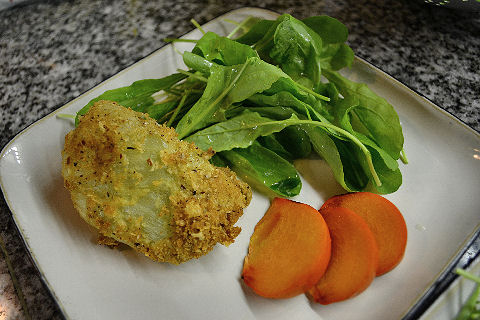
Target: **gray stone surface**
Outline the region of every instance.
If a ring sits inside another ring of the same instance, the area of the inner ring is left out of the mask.
[[[356,53],[457,117],[476,130],[480,130],[480,21],[479,12],[450,10],[406,0],[393,1],[337,0],[314,1],[286,0],[236,1],[234,5],[229,1],[148,1],[144,0],[112,1],[27,1],[0,12],[0,147],[2,147],[21,130],[112,75],[137,61],[163,45],[162,38],[177,37],[191,30],[190,18],[203,23],[232,9],[248,6],[261,7],[303,18],[311,15],[326,14],[337,18],[346,24],[350,31],[349,43]],[[2,196],[0,202],[0,234],[31,319],[62,319],[61,314],[28,255]],[[23,319],[25,313],[13,285],[4,255],[0,252],[0,319]]]

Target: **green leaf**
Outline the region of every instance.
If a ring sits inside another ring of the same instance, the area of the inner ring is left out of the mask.
[[[280,132],[274,133],[277,140],[293,157],[295,159],[305,158],[310,155],[312,150],[312,146],[310,142],[310,139],[307,134],[301,126],[296,125],[287,127]]]
[[[321,71],[319,62],[322,45],[322,41],[320,37],[303,23],[289,15],[283,15],[277,20],[281,21],[278,25],[275,32],[273,40],[273,45],[269,53],[270,57],[274,63],[280,65],[281,69],[296,81],[304,77],[306,77],[312,81],[314,88],[320,81]]]
[[[286,150],[280,142],[276,139],[274,134],[270,134],[272,135],[262,136],[257,139],[257,140],[261,145],[277,154],[281,157],[289,161],[293,161],[293,156]]]
[[[343,140],[327,134],[327,132],[318,127],[308,126],[302,126],[307,133],[314,149],[327,163],[332,170],[334,177],[344,189],[350,192],[363,191],[369,191],[381,194],[387,194],[398,190],[402,182],[402,176],[397,164],[393,159],[389,158],[394,164],[391,169],[387,164],[393,163],[385,160],[388,155],[380,154],[378,147],[371,148],[368,144],[367,147],[372,157],[372,161],[376,172],[381,183],[379,186],[372,175],[364,153],[358,147],[358,146],[350,141]],[[359,138],[363,143],[365,140]]]
[[[276,121],[268,118],[262,117],[257,113],[246,111],[240,115],[225,121],[215,124],[195,133],[184,140],[194,142],[200,149],[207,150],[211,147],[214,151],[219,152],[236,148],[245,148],[251,145],[259,137],[269,135],[275,132],[279,132],[289,125],[293,124],[298,118],[294,115],[289,119],[280,121]]]
[[[286,76],[287,77],[280,78],[274,83],[273,83],[271,87],[262,92],[267,95],[272,95],[281,92],[285,91],[290,93],[296,98],[306,103],[313,104],[315,100],[313,96],[301,90],[297,84],[291,78]]]
[[[359,152],[362,154],[365,170],[368,170],[375,184],[380,185],[381,183],[375,169],[370,152],[365,145],[360,142],[354,135],[343,129],[335,126],[333,124],[309,120],[300,120],[294,113],[289,119],[278,121],[271,120],[267,118],[263,118],[257,114],[247,112],[223,122],[216,124],[198,132],[187,139],[189,141],[195,142],[196,145],[205,150],[211,147],[216,151],[229,150],[233,148],[244,148],[252,144],[258,137],[281,131],[283,127],[294,125],[308,125],[321,128],[326,131],[335,131],[346,140],[352,142],[354,146],[358,147]],[[344,153],[350,150],[346,149]]]
[[[342,69],[346,67],[351,67],[354,60],[354,53],[352,49],[347,45],[343,43],[339,44],[331,44],[327,46],[324,46],[324,50],[322,50],[320,57],[320,63],[324,69],[329,69],[335,71]]]
[[[331,137],[336,146],[339,154],[345,175],[345,184],[349,187],[350,191],[363,191],[367,187],[369,180],[369,176],[365,167],[367,167],[363,165],[364,161],[365,163],[363,155],[358,147],[354,144],[348,141],[337,139]]]
[[[190,68],[194,70],[196,70],[208,76],[212,67],[215,64],[196,54],[190,53],[192,52],[185,51],[183,54],[183,60],[186,65]]]
[[[398,115],[390,104],[385,99],[380,97],[376,94],[364,84],[351,81],[342,76],[337,72],[328,70],[324,70],[324,74],[329,80],[333,82],[343,96],[347,98],[358,99],[358,106],[352,111],[358,120],[352,123],[354,130],[363,134],[375,142],[380,147],[384,150],[394,159],[399,159],[400,153],[403,148],[404,139]]]
[[[349,132],[359,140],[369,151],[372,156],[372,162],[381,183],[380,187],[376,184],[368,166],[365,160],[364,153],[359,150],[360,149],[342,136],[329,134],[337,147],[340,158],[332,158],[330,166],[336,168],[337,172],[335,175],[337,179],[345,179],[345,184],[349,189],[349,191],[361,191],[367,188],[367,182],[370,180],[370,186],[368,188],[375,192],[383,194],[394,192],[398,189],[401,183],[402,179],[397,161],[381,148],[373,141],[366,136],[354,130],[350,122],[350,114],[358,105],[358,100],[352,97],[344,99],[341,99],[332,107],[335,118],[334,124]],[[343,167],[341,171],[337,169],[340,165]],[[324,157],[330,155],[320,154]],[[324,145],[326,141],[321,141]],[[324,140],[328,138],[323,137]]]
[[[336,180],[345,190],[350,191],[355,191],[359,189],[353,185],[356,184],[348,181],[348,176],[346,179],[341,157],[337,147],[332,137],[329,136],[326,131],[320,128],[306,125],[307,126],[302,126],[308,135],[313,148],[319,156],[321,156],[327,163],[331,169]]]
[[[320,61],[322,68],[327,68],[333,70],[339,70],[345,67],[350,67],[354,58],[353,50],[346,43],[348,36],[348,30],[346,26],[336,19],[328,16],[322,15],[324,16],[315,16],[304,19],[302,22],[319,35],[322,41],[322,47],[320,55],[321,56]]]
[[[257,17],[251,16],[249,16],[240,23],[237,22],[229,19],[224,19],[224,21],[234,24],[236,26],[226,37],[230,39],[238,33],[242,33],[240,34],[242,35],[250,31],[250,29],[263,19]]]
[[[171,100],[173,101],[169,101],[162,103],[158,104],[154,104],[147,107],[144,112],[148,113],[149,116],[154,119],[158,121],[165,115],[174,109],[178,104],[178,100]]]
[[[250,97],[248,101],[255,104],[259,106],[284,107],[288,107],[294,109],[298,113],[305,115],[310,113],[314,113],[315,111],[311,106],[301,101],[294,96],[290,93],[285,91],[281,91],[272,95],[256,94]]]
[[[257,189],[265,191],[271,191],[283,197],[292,197],[298,195],[301,189],[302,184],[297,171],[289,162],[278,155],[274,152],[262,146],[257,142],[244,149],[235,149],[228,151],[224,151],[220,153],[221,157],[227,160],[229,167],[233,170],[242,178]]]
[[[148,79],[136,81],[129,86],[119,88],[110,90],[107,91],[92,100],[78,112],[75,121],[76,125],[78,125],[79,117],[87,113],[91,106],[96,102],[100,100],[107,100],[114,101],[125,107],[131,108],[136,111],[145,112],[153,105],[155,101],[152,95],[158,91],[167,89],[187,77],[182,74],[176,73],[160,79]]]
[[[314,31],[320,36],[322,40],[324,45],[335,43],[343,43],[347,40],[348,34],[348,30],[346,26],[335,18],[324,15],[320,16],[313,16],[302,20],[302,22]]]
[[[275,20],[261,20],[256,23],[245,33],[241,36],[235,39],[237,42],[248,45],[253,45],[258,42],[268,33],[270,29],[278,24]]]
[[[402,183],[402,175],[398,166],[396,168],[392,168],[388,166],[388,161],[386,161],[386,157],[388,157],[388,154],[384,155],[378,153],[381,149],[377,148],[368,148],[372,156],[372,160],[374,164],[375,170],[381,182],[381,185],[377,185],[373,180],[370,174],[364,161],[362,161],[363,166],[365,171],[369,177],[369,184],[367,190],[375,193],[382,194],[389,194],[394,192],[398,190]]]
[[[258,41],[253,44],[252,45],[253,49],[256,50],[260,57],[264,60],[270,63],[269,58],[269,52],[271,49],[273,45],[273,40],[278,24],[280,23],[284,16],[281,16],[271,24],[268,29],[264,30],[265,31],[263,35]]]
[[[291,108],[287,107],[277,107],[273,108],[269,106],[251,106],[245,107],[241,106],[234,116],[236,116],[240,114],[244,111],[256,112],[257,113],[264,117],[276,120],[285,120],[289,118],[294,114],[298,116],[295,111]],[[302,117],[297,117],[300,118]]]
[[[194,132],[216,122],[226,120],[224,113],[226,109],[236,102],[240,102],[259,92],[266,90],[281,77],[288,77],[278,68],[265,62],[258,58],[250,58],[244,65],[228,66],[220,66],[215,64],[211,67],[210,74],[205,92],[199,100],[180,121],[177,126],[176,130],[180,138],[184,138]]]
[[[339,100],[334,107],[334,112],[336,119],[336,124],[340,127],[346,130],[352,134],[357,138],[365,145],[369,147],[369,149],[375,149],[375,150],[379,157],[384,163],[388,169],[393,170],[398,170],[398,164],[396,160],[391,157],[388,153],[381,148],[373,141],[370,138],[359,132],[355,131],[351,123],[351,116],[356,108],[359,106],[359,102],[357,98],[353,97],[347,97],[347,98]]]
[[[210,160],[211,161],[209,162],[218,167],[227,167],[228,165],[226,161],[217,153],[215,154],[214,154]]]
[[[203,57],[207,60],[219,64],[229,66],[243,64],[250,58],[259,56],[257,54],[250,46],[242,44],[230,39],[218,35],[212,32],[207,32],[197,43],[195,47],[193,48],[192,53]]]

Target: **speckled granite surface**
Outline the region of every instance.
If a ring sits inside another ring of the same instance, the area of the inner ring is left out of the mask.
[[[189,19],[193,18],[202,23],[232,9],[247,6],[263,7],[279,12],[290,13],[300,18],[316,14],[327,14],[342,20],[350,30],[349,43],[356,53],[461,119],[475,130],[480,130],[480,37],[480,13],[454,11],[405,0],[391,1],[337,0],[308,2],[288,0],[239,1],[233,4],[228,1],[153,1],[131,0],[127,1],[28,1],[0,12],[0,147],[2,147],[21,130],[95,85],[163,45],[163,37],[177,37],[192,29]],[[0,319],[62,319],[61,315],[30,260],[2,196],[0,200],[0,233],[19,287],[23,293],[27,312],[21,307],[21,299],[16,295],[4,255],[0,249]]]

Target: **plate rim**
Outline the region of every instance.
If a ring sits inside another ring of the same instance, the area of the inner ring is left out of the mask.
[[[67,108],[75,102],[91,92],[100,88],[129,70],[133,68],[138,64],[149,59],[160,52],[168,49],[173,44],[169,43],[164,44],[146,55],[138,59],[117,72],[89,88],[74,98],[57,108],[51,111],[39,119],[27,125],[12,137],[2,148],[0,152],[0,164],[5,160],[3,160],[10,147],[14,143],[33,128],[54,117],[61,111]],[[382,75],[409,94],[420,98],[431,108],[452,120],[463,129],[480,140],[480,132],[471,127],[458,117],[452,113],[442,108],[424,95],[406,84],[398,80],[390,74],[374,64],[355,54],[355,61],[356,61]],[[64,318],[69,319],[68,313],[53,289],[39,263],[20,225],[16,216],[16,212],[12,209],[12,204],[7,195],[6,189],[4,185],[4,178],[0,175],[0,187],[4,199],[9,211],[15,228],[19,235],[29,257],[41,280]],[[453,256],[447,261],[442,269],[434,278],[430,285],[422,291],[410,305],[407,311],[402,315],[402,319],[409,315],[410,311],[418,304],[422,304],[422,299],[427,291],[429,291],[442,275],[451,271],[451,267],[452,263],[460,259],[462,255],[473,241],[480,236],[480,222],[475,228],[460,245]],[[207,21],[201,25],[203,27],[216,22],[223,17],[231,15],[238,12],[254,10],[254,11],[280,15],[277,11],[253,6],[246,6],[227,11]],[[194,31],[195,27],[176,37],[180,38]],[[425,306],[425,312],[436,299]],[[444,291],[449,288],[447,286]]]

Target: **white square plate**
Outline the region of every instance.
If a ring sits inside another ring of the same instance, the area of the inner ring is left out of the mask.
[[[114,250],[95,244],[96,232],[85,223],[74,210],[61,176],[61,154],[65,134],[73,128],[72,122],[55,117],[60,113],[74,114],[90,100],[107,90],[127,85],[139,79],[163,77],[184,66],[180,57],[169,44],[126,69],[24,130],[5,147],[0,157],[0,183],[13,217],[40,272],[67,318],[76,319],[312,319],[399,319],[424,292],[480,224],[480,135],[449,114],[366,62],[357,58],[352,68],[345,73],[349,78],[367,83],[371,89],[387,99],[399,113],[405,136],[405,149],[411,164],[400,166],[405,180],[399,190],[388,197],[404,214],[409,233],[405,257],[399,266],[391,272],[376,279],[366,291],[353,299],[326,306],[313,304],[303,295],[287,300],[268,300],[255,295],[243,285],[240,277],[243,261],[253,229],[268,207],[269,199],[255,192],[252,202],[238,223],[243,229],[235,243],[229,247],[217,246],[208,256],[177,266],[154,262],[131,250]],[[302,160],[295,163],[303,178],[303,191],[294,199],[318,208],[330,196],[344,192],[334,180],[329,169],[322,160]],[[224,18],[240,21],[250,15],[274,19],[278,14],[261,9],[245,8],[233,11],[204,25],[204,29],[226,35],[232,27]],[[191,49],[191,44],[175,44],[180,51]],[[201,33],[194,31],[184,37],[198,39]]]

